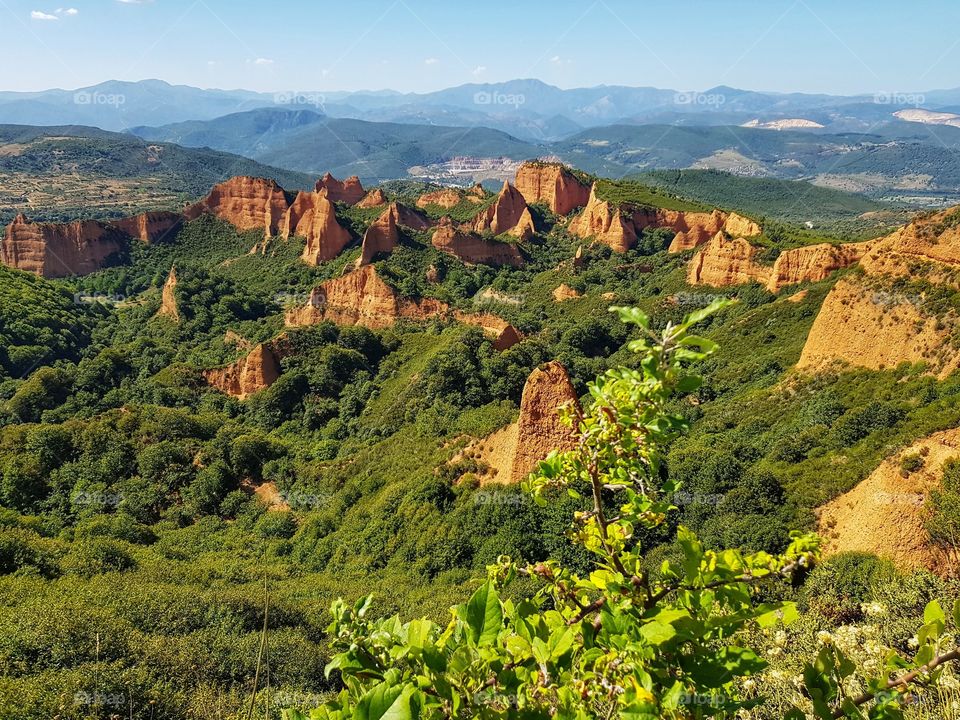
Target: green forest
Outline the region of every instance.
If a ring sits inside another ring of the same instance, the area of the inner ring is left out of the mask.
[[[600,691],[601,677],[630,687],[622,718],[792,718],[845,707],[843,717],[869,717],[844,704],[847,685],[878,693],[861,710],[872,718],[949,719],[960,705],[957,672],[946,663],[932,683],[888,690],[870,684],[883,674],[922,666],[947,649],[960,618],[957,581],[861,554],[841,553],[822,560],[811,533],[817,507],[857,485],[891,454],[932,433],[960,426],[960,379],[930,375],[922,365],[798,374],[792,371],[825,296],[852,269],[774,295],[758,283],[720,289],[687,286],[688,253],[668,254],[672,233],[650,229],[623,255],[572,236],[544,204],[531,207],[538,233],[520,243],[523,268],[467,264],[432,247],[428,233],[403,230],[400,246],[375,262],[377,274],[405,298],[434,298],[466,312],[493,312],[521,331],[522,342],[498,352],[480,329],[446,319],[402,320],[387,329],[319,325],[286,330],[289,346],[276,383],[242,401],[209,387],[202,370],[224,366],[284,331],[284,310],[358,260],[360,236],[378,213],[338,203],[336,214],[355,240],[338,258],[311,268],[300,260],[304,239],[272,240],[261,255],[248,252],[263,237],[204,215],[159,244],[133,245],[120,263],[86,276],[52,281],[0,267],[0,720],[218,718],[611,717],[617,704]],[[552,458],[526,486],[480,484],[484,469],[463,448],[517,419],[525,381],[538,365],[562,362],[585,405],[584,443],[611,457],[592,477],[577,454]],[[734,188],[721,201],[703,189],[714,182],[662,177],[655,183],[605,181],[605,198],[682,210],[722,204],[761,219]],[[656,624],[636,609],[637,638],[624,618],[617,637],[568,632],[593,617],[570,587],[611,604],[633,602],[623,577],[670,589]],[[758,241],[771,254],[818,240],[863,236],[848,220],[874,208],[837,207],[815,233],[779,217]],[[932,501],[935,542],[952,549],[960,542],[960,472],[953,466]],[[603,676],[596,655],[620,644],[648,664],[649,681],[621,668]],[[609,405],[621,419],[649,412],[642,441],[591,419]],[[178,321],[158,314],[164,281],[175,264]],[[629,513],[612,496],[595,506],[591,488],[624,490]],[[409,204],[419,189],[396,183],[386,193]],[[662,657],[705,666],[676,676]],[[700,606],[702,627],[674,632]],[[579,295],[560,304],[552,293],[563,283]],[[960,309],[954,294],[938,298],[947,313]],[[685,705],[674,681],[697,691]],[[621,516],[598,525],[599,508]],[[511,677],[496,693],[488,678]],[[254,489],[274,488],[272,505]],[[643,455],[642,471],[622,461]],[[653,376],[663,392],[644,391]]]

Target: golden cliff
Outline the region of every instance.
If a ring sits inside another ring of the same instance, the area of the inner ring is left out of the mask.
[[[574,210],[587,204],[590,194],[590,187],[582,182],[566,167],[558,163],[530,162],[522,165],[516,173],[515,186],[528,204],[545,203],[551,211],[559,215],[567,215]]]
[[[362,200],[366,193],[357,176],[352,176],[343,181],[337,180],[328,172],[321,179],[317,181],[315,189],[317,193],[325,191],[332,202],[342,202],[351,205],[356,204]]]
[[[307,263],[313,265],[335,258],[352,240],[350,233],[338,223],[333,204],[325,192],[300,192],[284,214],[279,224],[280,234],[284,239],[294,236],[305,238],[306,242],[301,258]]]
[[[449,217],[444,217],[433,234],[432,243],[434,247],[469,264],[485,264],[497,266],[510,265],[518,268],[525,263],[518,247],[514,244],[486,238],[458,229]]]
[[[262,178],[240,176],[216,185],[205,199],[187,208],[184,214],[187,220],[195,219],[204,213],[208,213],[228,222],[241,231],[259,229],[263,231],[265,239],[277,235],[281,221],[288,209],[289,203],[285,192],[275,181]]]
[[[242,400],[270,386],[279,376],[279,361],[269,344],[259,344],[251,350],[247,356],[227,366],[202,371],[208,384],[227,394]]]
[[[617,252],[625,252],[635,245],[637,238],[632,220],[623,216],[620,208],[598,198],[595,183],[590,192],[587,203],[582,213],[571,220],[568,229],[571,234],[583,238],[591,238],[610,247]]]
[[[5,229],[4,236],[0,244],[0,260],[5,265],[49,278],[55,278],[86,274],[102,268],[109,257],[124,250],[127,244],[125,234],[100,222],[90,220],[59,224],[49,223],[31,223],[21,213]]]
[[[473,227],[474,232],[498,235],[506,233],[523,239],[527,239],[534,234],[534,224],[531,214],[523,197],[516,188],[505,181],[503,187],[493,203],[474,218]]]

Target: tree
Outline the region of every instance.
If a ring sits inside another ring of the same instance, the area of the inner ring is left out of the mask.
[[[334,603],[331,632],[336,653],[326,670],[340,672],[345,687],[335,699],[310,713],[311,718],[338,720],[349,718],[628,718],[632,719],[726,717],[763,702],[742,697],[742,680],[762,671],[768,664],[744,642],[744,628],[790,622],[797,612],[792,602],[761,603],[756,586],[767,581],[793,581],[818,559],[818,537],[796,533],[782,554],[707,550],[690,529],[679,525],[674,534],[679,556],[654,569],[647,565],[641,535],[664,525],[674,509],[665,498],[679,489],[675,482],[661,479],[661,461],[666,445],[687,427],[684,418],[670,411],[672,397],[696,391],[701,379],[685,370],[688,363],[706,358],[717,348],[711,341],[687,334],[690,326],[728,304],[722,301],[694,313],[656,337],[649,329],[649,319],[636,309],[618,308],[622,320],[639,327],[643,336],[628,345],[643,356],[638,370],[611,369],[590,386],[591,405],[582,414],[566,409],[580,436],[575,450],[551,454],[525,486],[540,503],[558,490],[587,502],[575,516],[570,536],[594,557],[594,570],[582,577],[553,560],[526,566],[502,557],[466,604],[456,607],[445,629],[423,618],[403,624],[397,617],[373,621],[369,595],[351,606],[341,600]],[[935,678],[937,666],[960,656],[957,650],[938,654],[947,619],[938,604],[928,606],[916,656],[909,660],[891,651],[883,676],[869,679],[858,696],[849,695],[846,682],[857,669],[835,646],[825,646],[803,675],[810,706],[789,712],[789,719],[846,717],[898,718],[900,702],[913,684]],[[519,576],[538,582],[539,591],[517,601],[504,598],[503,587]],[[287,720],[304,720],[301,711],[287,711]],[[960,601],[953,614],[960,623]]]

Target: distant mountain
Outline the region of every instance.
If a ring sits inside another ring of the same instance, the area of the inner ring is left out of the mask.
[[[214,120],[183,123],[154,128],[140,127],[131,131],[144,140],[174,142],[191,147],[207,146],[243,154],[260,162],[319,175],[328,171],[339,176],[358,175],[366,182],[407,177],[412,168],[442,164],[458,157],[481,158],[505,158],[517,161],[542,155],[543,147],[486,127],[451,127],[404,123],[379,123],[340,118],[329,118],[307,110],[292,111],[277,108],[230,115]]]
[[[375,122],[471,127],[482,126],[500,130],[526,141],[547,142],[564,139],[581,130],[611,124],[739,125],[755,119],[762,123],[788,119],[805,119],[824,126],[828,132],[873,131],[878,125],[893,121],[895,111],[919,109],[935,112],[955,110],[960,103],[960,89],[905,93],[884,92],[870,95],[836,96],[821,94],[760,92],[723,86],[697,91],[620,86],[562,89],[531,78],[497,83],[472,83],[428,93],[402,93],[391,91],[258,93],[242,90],[207,90],[152,80],[137,82],[112,81],[77,90],[53,90],[31,93],[0,92],[0,122],[40,125],[51,124],[81,124],[116,130],[209,119],[259,108],[313,110],[319,114]]]
[[[273,178],[290,190],[312,187],[314,180],[312,176],[268,166],[247,158],[215,150],[186,148],[174,144],[146,141],[132,135],[79,126],[32,127],[0,124],[0,224],[5,224],[19,211],[36,220],[63,220],[90,217],[118,217],[149,209],[179,209],[185,202],[206,193],[211,185],[236,175],[253,175]]]

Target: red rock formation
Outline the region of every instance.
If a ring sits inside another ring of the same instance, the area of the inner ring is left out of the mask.
[[[474,232],[481,233],[489,232],[495,235],[508,233],[522,239],[526,239],[534,234],[534,227],[533,220],[526,203],[523,197],[515,187],[511,186],[508,182],[504,182],[503,188],[493,203],[475,217],[472,224]]]
[[[287,326],[299,326],[316,324],[328,320],[340,325],[360,325],[373,329],[392,326],[399,318],[422,319],[447,312],[449,308],[445,303],[430,299],[416,301],[403,298],[380,278],[372,265],[366,265],[340,277],[325,282],[312,291],[307,305],[292,309],[286,313],[285,322]]]
[[[286,194],[274,180],[244,176],[240,176],[216,185],[205,199],[187,208],[184,214],[187,220],[193,220],[205,213],[209,213],[232,224],[240,231],[262,229],[266,238],[274,236],[289,205]]]
[[[589,199],[590,188],[582,183],[563,165],[551,163],[534,162],[523,164],[517,171],[515,182],[516,187],[528,204],[545,202],[553,212],[559,215],[567,215],[575,209],[586,205]]]
[[[821,244],[797,248],[781,252],[774,264],[767,285],[769,290],[775,293],[784,287],[803,282],[816,282],[824,279],[837,270],[848,267],[858,262],[872,246],[872,242],[835,245]]]
[[[514,244],[489,239],[457,229],[449,217],[445,217],[439,223],[432,239],[433,246],[439,250],[454,256],[468,264],[485,264],[497,266],[507,265],[519,267],[525,263],[518,248]]]
[[[463,313],[459,311],[453,311],[454,318],[460,322],[482,328],[490,340],[495,350],[502,351],[514,346],[522,340],[519,331],[500,317],[489,313]]]
[[[364,197],[365,192],[357,176],[351,176],[344,181],[340,181],[335,178],[328,171],[316,184],[316,191],[319,192],[326,190],[328,198],[334,202],[343,202],[350,205],[358,203]]]
[[[568,229],[570,233],[582,238],[592,238],[610,247],[617,252],[627,252],[636,242],[637,237],[631,219],[623,217],[620,208],[614,207],[608,202],[600,200],[596,193],[596,183],[590,192],[587,204],[582,213],[570,221]]]
[[[647,228],[665,228],[673,230],[676,235],[669,248],[669,252],[674,253],[693,249],[711,240],[719,232],[723,231],[734,237],[753,237],[761,234],[762,230],[756,223],[735,213],[726,213],[718,209],[708,213],[666,210],[661,208],[643,208],[634,211],[632,217],[634,227],[637,232]]]
[[[458,205],[462,197],[460,193],[453,189],[442,189],[423,194],[416,200],[416,205],[421,208],[426,208],[433,205],[448,209]]]
[[[770,270],[755,262],[754,257],[759,249],[742,238],[730,239],[721,231],[716,234],[691,261],[688,267],[688,283],[692,285],[702,284],[720,287],[743,284],[752,282],[767,283]]]
[[[522,482],[552,450],[571,450],[575,444],[574,432],[560,421],[558,410],[561,406],[570,403],[577,403],[578,399],[564,367],[555,361],[541,366],[530,375],[523,390],[518,427],[517,446],[512,465],[511,481]]]
[[[375,188],[367,193],[357,204],[357,207],[362,208],[367,208],[378,207],[387,203],[387,199],[381,188]]]
[[[242,400],[270,386],[279,376],[279,367],[278,360],[269,346],[265,344],[259,344],[245,357],[226,367],[205,370],[203,374],[208,384],[227,394]]]
[[[183,224],[183,216],[177,213],[167,212],[146,212],[132,217],[112,221],[108,224],[131,238],[137,239],[145,244],[149,244],[162,241],[170,237]]]
[[[301,258],[309,264],[314,265],[336,258],[351,241],[351,234],[337,222],[334,205],[323,192],[300,192],[279,223],[281,236],[286,239],[293,235],[305,238],[306,244]]]
[[[180,319],[179,310],[176,299],[175,290],[177,283],[176,267],[172,265],[170,271],[162,289],[161,298],[161,307],[156,315],[168,317],[178,323]]]
[[[566,284],[560,284],[553,292],[553,299],[558,303],[581,297],[581,295],[578,291]]]
[[[95,221],[77,221],[63,224],[31,223],[21,213],[6,227],[4,237],[0,246],[0,260],[4,265],[34,273],[47,278],[53,278],[90,273],[101,268],[110,256],[124,249],[126,245],[122,232]]]
[[[366,230],[362,243],[361,256],[358,262],[359,266],[370,264],[378,254],[391,252],[399,241],[399,227],[404,226],[417,231],[425,230],[431,226],[429,220],[418,212],[398,203],[392,203]]]

